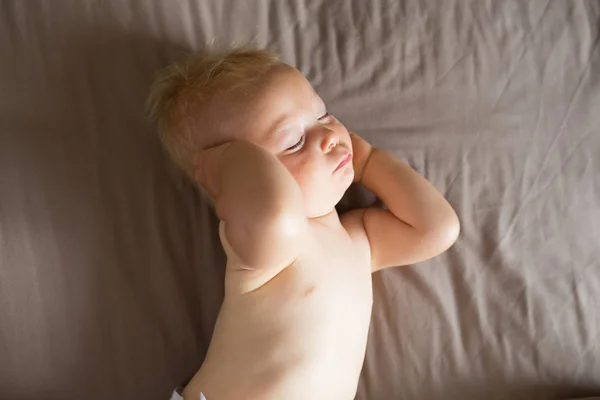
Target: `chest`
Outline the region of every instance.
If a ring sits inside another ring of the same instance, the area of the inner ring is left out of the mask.
[[[372,304],[372,290],[371,269],[368,249],[353,241],[347,234],[336,232],[318,231],[315,234],[313,243],[304,256],[304,260],[299,267],[298,273],[303,276],[303,280],[306,286],[308,294],[317,297],[321,295],[327,297],[330,302],[335,303],[339,301],[345,304],[350,304],[352,299],[368,304]]]

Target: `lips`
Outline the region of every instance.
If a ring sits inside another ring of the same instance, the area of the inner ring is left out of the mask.
[[[349,153],[345,154],[334,171],[335,172],[336,172],[344,167],[350,163],[352,159],[352,153],[348,152]]]

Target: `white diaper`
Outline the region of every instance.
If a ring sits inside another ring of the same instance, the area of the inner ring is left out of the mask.
[[[179,390],[181,389],[178,389],[174,390],[170,400],[183,400],[183,397],[180,395]],[[207,400],[205,396],[201,393],[200,392],[200,396],[199,400]]]

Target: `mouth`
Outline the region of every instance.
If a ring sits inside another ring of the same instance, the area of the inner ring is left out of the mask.
[[[352,154],[351,152],[347,152],[349,153],[345,154],[335,169],[334,172],[336,172],[341,169],[343,168],[351,162],[352,158]]]

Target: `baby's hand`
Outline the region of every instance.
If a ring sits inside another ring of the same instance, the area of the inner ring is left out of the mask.
[[[373,148],[368,142],[358,135],[354,133],[350,133],[351,137],[352,144],[353,150],[353,165],[355,173],[354,182],[360,182],[362,178],[363,171],[372,153]]]
[[[220,192],[218,175],[220,162],[225,152],[232,142],[228,142],[228,143],[202,150],[196,154],[193,161],[194,163],[194,175],[195,179],[208,193],[215,200]]]
[[[229,257],[234,257],[244,269],[248,268],[256,272],[251,287],[247,287],[243,290],[254,290],[272,278],[274,269],[288,267],[298,255],[300,244],[305,240],[308,227],[302,193],[297,183],[292,175],[275,155],[251,142],[242,140],[234,141],[199,152],[194,158],[195,179],[214,198],[216,215],[223,222],[221,236]]]

